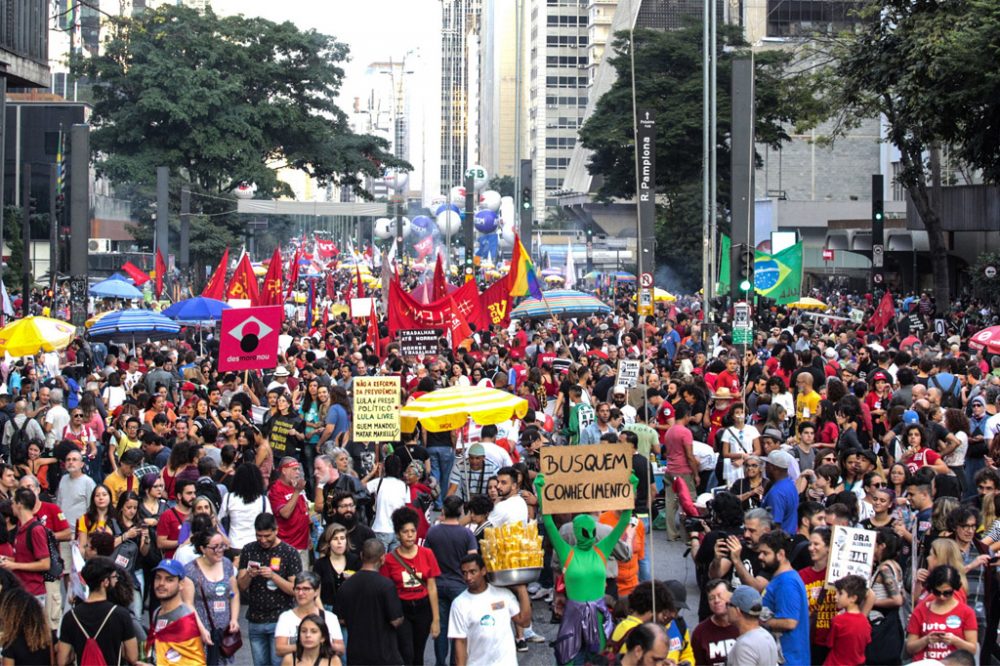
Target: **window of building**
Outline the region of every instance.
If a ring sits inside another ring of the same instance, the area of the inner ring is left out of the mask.
[[[865,0],[767,0],[767,33],[769,37],[805,37],[815,34],[833,34],[852,30],[861,20],[858,14]]]

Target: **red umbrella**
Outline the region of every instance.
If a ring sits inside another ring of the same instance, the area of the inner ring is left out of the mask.
[[[1000,354],[1000,326],[993,326],[975,333],[968,341],[968,346],[973,349],[984,350],[992,354]]]

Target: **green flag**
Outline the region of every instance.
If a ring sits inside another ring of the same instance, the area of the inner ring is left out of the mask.
[[[802,241],[773,255],[757,252],[755,256],[754,273],[755,290],[760,295],[774,300],[781,305],[797,301],[800,297],[802,274],[802,260],[803,246]]]
[[[718,282],[721,286],[722,293],[728,293],[730,286],[731,240],[729,235],[721,234],[720,247],[719,246],[720,258],[718,278]]]

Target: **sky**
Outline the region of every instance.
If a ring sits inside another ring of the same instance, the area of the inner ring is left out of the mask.
[[[303,29],[313,29],[333,36],[350,46],[351,62],[344,64],[345,80],[340,99],[340,107],[347,112],[354,95],[364,96],[364,72],[370,62],[377,61],[400,60],[408,50],[417,47],[435,47],[439,38],[439,0],[211,0],[212,9],[220,15],[243,14],[247,16],[258,16],[274,21],[290,21]]]

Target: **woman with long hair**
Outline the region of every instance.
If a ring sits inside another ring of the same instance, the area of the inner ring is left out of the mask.
[[[836,445],[836,450],[839,456],[843,451],[862,449],[858,431],[860,416],[855,408],[856,402],[845,398],[837,403],[834,411],[839,433]]]
[[[966,454],[968,450],[970,427],[969,419],[962,410],[954,408],[943,410],[943,424],[946,429],[954,438],[949,437],[939,443],[939,453],[948,467],[960,482],[960,490],[964,493]],[[942,410],[939,409],[937,413],[941,414]]]
[[[87,511],[78,519],[76,527],[76,536],[81,551],[83,552],[89,540],[89,535],[95,532],[112,532],[112,522],[117,519],[117,513],[112,503],[112,494],[106,485],[100,484],[95,487],[92,493]]]
[[[110,413],[114,412],[118,407],[124,403],[127,398],[127,393],[122,385],[120,373],[116,372],[111,372],[107,378],[107,384],[101,394],[102,399],[107,410]]]
[[[900,616],[900,609],[904,603],[903,590],[904,585],[902,570],[895,558],[901,543],[899,536],[889,527],[876,528],[875,568],[870,581],[870,588],[874,597],[873,605],[868,615],[872,628],[872,640],[866,654],[866,663],[875,666],[895,666],[901,663],[901,657],[903,642],[903,628]]]
[[[228,531],[232,549],[226,555],[238,563],[240,552],[247,544],[255,540],[254,521],[258,515],[272,512],[260,468],[250,463],[242,463],[236,469],[231,490],[223,499],[219,514],[220,521],[229,520]]]
[[[142,607],[142,593],[144,585],[144,573],[139,563],[141,559],[148,556],[150,551],[150,537],[149,530],[143,525],[139,515],[140,497],[135,491],[125,491],[119,497],[117,505],[117,519],[113,521],[113,531],[116,536],[114,542],[116,547],[128,540],[134,542],[138,550],[137,561],[133,563],[133,582],[138,593],[134,596],[135,600],[132,608],[133,614],[137,617],[141,617]]]
[[[930,592],[927,603],[915,604],[907,627],[906,650],[915,661],[944,658],[956,649],[965,650],[975,655],[978,647],[977,621],[974,613],[959,593],[965,591],[965,583],[960,566],[942,564],[933,568],[925,578],[927,587]]]
[[[228,545],[221,534],[208,531],[199,531],[192,534],[191,543],[199,557],[185,565],[185,577],[182,582],[181,593],[183,602],[196,610],[203,626],[210,631],[213,645],[205,645],[208,666],[230,663],[231,659],[222,657],[218,647],[221,643],[224,630],[237,631],[239,626],[240,591],[236,581],[236,569],[232,561],[223,555]]]
[[[815,421],[816,425],[816,443],[834,445],[837,443],[839,432],[837,425],[835,413],[834,403],[827,399],[822,399],[819,404],[819,407]]]
[[[324,619],[317,614],[311,614],[301,620],[298,627],[294,652],[286,655],[282,658],[281,666],[341,666],[341,661],[334,649],[331,633]]]
[[[319,600],[320,588],[320,579],[315,573],[307,571],[296,575],[293,590],[295,606],[279,615],[275,629],[275,651],[280,656],[289,655],[295,652],[296,645],[295,640],[298,634],[299,626],[306,617],[321,615],[331,637],[331,646],[335,653],[344,653],[344,643],[339,620],[335,614],[323,608]]]
[[[175,488],[177,477],[191,466],[192,462],[191,442],[175,442],[170,454],[167,465],[162,469],[161,476],[164,482],[164,489],[167,500],[176,501]]]
[[[808,550],[812,564],[800,570],[799,575],[805,587],[808,599],[810,622],[811,664],[823,664],[830,649],[830,634],[832,618],[837,614],[836,595],[827,591],[825,587],[827,568],[830,553],[831,529],[826,527],[817,527],[812,530],[809,537]]]
[[[349,437],[351,418],[351,406],[346,390],[340,386],[334,386],[329,389],[330,399],[330,407],[326,417],[326,423],[334,425],[331,438],[327,440],[326,446],[345,446]]]
[[[961,581],[960,590],[955,591],[961,601],[966,602],[968,586],[962,554],[955,540],[951,538],[935,538],[926,552],[926,566],[917,569],[914,579],[914,609],[918,604],[927,600],[931,595],[928,580],[929,572],[938,566],[945,565],[955,568],[959,573]]]
[[[40,441],[30,441],[27,446],[27,458],[20,461],[16,461],[12,460],[15,464],[20,476],[27,474],[35,476],[38,480],[40,488],[44,491],[48,491],[49,487],[49,466],[59,462],[55,457],[42,457],[44,443]]]
[[[339,523],[330,523],[320,537],[318,551],[320,558],[316,560],[314,567],[315,573],[320,577],[320,599],[324,608],[328,610],[332,609],[337,592],[342,584],[352,575],[361,568],[361,561],[358,555],[348,550],[348,541],[347,528]]]
[[[0,616],[3,628],[1,645],[3,655],[2,666],[36,666],[42,664],[55,664],[52,638],[53,634],[50,629],[43,607],[34,596],[20,586],[5,587],[0,597]]]
[[[907,467],[911,474],[915,474],[921,468],[927,466],[931,467],[939,474],[950,474],[951,472],[942,458],[936,451],[927,448],[927,437],[923,426],[917,423],[911,423],[904,428],[903,437],[904,454],[901,461]]]

